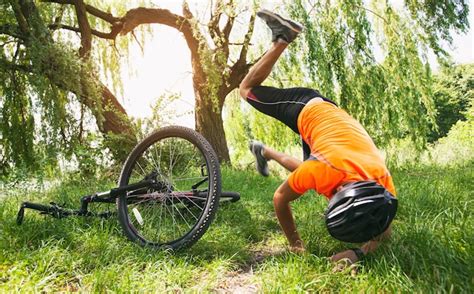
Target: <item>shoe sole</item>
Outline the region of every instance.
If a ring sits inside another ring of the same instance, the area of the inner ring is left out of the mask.
[[[289,22],[278,15],[267,10],[262,10],[258,13],[275,18],[281,24],[286,27],[297,33],[301,33],[303,26],[297,24],[302,28],[298,30],[297,28],[296,28],[290,23]]]
[[[250,148],[251,153],[253,154],[256,160],[256,164],[257,170],[261,175],[267,177],[269,176],[268,169],[268,164],[267,166],[267,170],[268,171],[264,172],[264,168],[260,169],[259,166],[259,156],[257,155],[257,151],[255,147],[255,145],[251,145]],[[258,152],[261,153],[261,150]],[[262,155],[261,155],[262,157],[264,156]],[[265,161],[264,165],[266,163]]]

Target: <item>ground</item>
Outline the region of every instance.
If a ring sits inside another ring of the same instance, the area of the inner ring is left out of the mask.
[[[393,238],[379,250],[356,265],[357,275],[352,268],[334,274],[334,265],[326,257],[354,245],[341,243],[331,238],[324,229],[323,214],[327,200],[313,193],[304,196],[293,205],[296,222],[309,251],[302,255],[290,254],[273,212],[272,201],[273,192],[282,180],[278,177],[262,178],[252,170],[244,171],[223,168],[224,189],[241,192],[241,201],[224,205],[219,209],[217,217],[204,237],[189,249],[179,252],[159,252],[133,244],[124,237],[116,219],[52,219],[28,211],[23,226],[15,225],[16,212],[21,201],[28,200],[47,202],[51,200],[68,205],[77,205],[78,195],[110,188],[114,183],[110,180],[80,180],[76,177],[68,177],[46,189],[18,186],[2,190],[0,202],[0,292],[27,291],[107,291],[128,292],[133,290],[148,291],[192,292],[207,291],[222,293],[292,292],[379,292],[474,292],[474,245],[472,203],[474,165],[470,164],[464,167],[442,168],[432,166],[399,168],[392,170],[399,197],[400,209],[394,224]]]

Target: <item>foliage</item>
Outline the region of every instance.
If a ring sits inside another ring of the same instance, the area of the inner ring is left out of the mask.
[[[307,27],[303,37],[298,39],[275,74],[274,83],[284,87],[290,84],[319,88],[322,93],[335,100],[363,123],[378,142],[385,143],[394,138],[411,137],[419,147],[423,144],[430,127],[434,125],[434,107],[431,99],[432,77],[426,58],[428,47],[442,57],[442,42],[450,40],[451,30],[466,31],[468,7],[463,0],[437,1],[406,0],[404,12],[395,10],[389,2],[352,0],[348,1],[317,1],[314,5],[309,0],[288,1],[286,8],[291,16],[302,22]],[[86,57],[77,55],[83,45],[80,34],[70,28],[78,29],[79,23],[74,5],[41,2],[30,0],[0,2],[0,106],[2,110],[0,118],[0,173],[6,174],[17,168],[35,170],[44,167],[55,168],[58,156],[69,158],[86,143],[88,134],[101,130],[103,119],[110,112],[99,98],[97,80],[104,80],[117,94],[121,91],[120,67],[127,63],[129,42],[146,40],[150,26],[134,27],[138,37],[134,33],[112,40],[93,38],[90,54]],[[205,11],[195,17],[186,3],[183,7],[183,17],[171,13],[171,22],[167,23],[162,19],[156,22],[173,26],[173,20],[187,20],[191,28],[191,35],[184,34],[192,52],[195,93],[198,114],[203,107],[213,108],[204,115],[196,115],[197,126],[215,146],[223,159],[227,149],[221,129],[220,110],[228,93],[237,86],[251,65],[247,58],[253,27],[254,11],[258,4],[229,1],[211,1],[207,5],[197,6]],[[248,137],[264,139],[263,125],[269,128],[271,134],[285,135],[285,140],[274,140],[275,146],[287,147],[298,139],[277,123],[260,115],[250,114],[246,130]],[[138,6],[154,6],[146,0],[125,1],[105,1],[91,0],[86,3],[117,18]],[[116,133],[105,138],[102,146],[112,150],[115,157],[122,159],[128,150],[123,147],[135,139],[129,136]],[[96,33],[110,31],[111,23],[89,13],[87,20]],[[124,112],[114,116],[114,121],[129,123]],[[17,18],[21,5],[29,14],[27,19]],[[177,30],[188,34],[186,21]],[[385,55],[379,60],[375,53],[379,48]],[[241,24],[240,28],[234,28],[234,21]],[[242,12],[252,5],[252,11]],[[239,34],[247,29],[246,35]]]
[[[333,266],[326,257],[353,245],[340,243],[329,236],[325,228],[322,215],[327,203],[324,198],[310,193],[292,204],[297,225],[310,253],[301,256],[287,252],[286,242],[275,217],[271,197],[283,179],[275,177],[263,178],[255,172],[245,172],[223,168],[223,189],[239,191],[243,197],[239,202],[220,206],[217,217],[204,237],[188,250],[181,252],[158,252],[142,248],[128,241],[123,235],[116,219],[72,218],[57,220],[28,211],[23,226],[15,225],[16,212],[26,192],[21,188],[0,192],[0,237],[0,292],[20,291],[33,292],[136,292],[219,292],[255,291],[264,292],[399,292],[414,293],[437,292],[472,293],[474,289],[472,282],[474,242],[472,231],[474,220],[471,209],[473,184],[472,175],[467,168],[424,166],[392,170],[400,202],[398,214],[395,220],[392,240],[357,265],[358,276],[352,277],[349,270],[339,273],[332,273]],[[116,178],[109,176],[82,180],[76,178],[66,179],[45,190],[34,188],[28,190],[27,200],[45,202],[53,201],[73,207],[79,204],[79,196],[112,188]],[[96,211],[108,208],[92,206]]]
[[[0,169],[0,173],[6,174],[11,168],[20,166],[29,167],[35,170],[47,161],[54,165],[58,154],[71,155],[73,145],[80,144],[85,133],[83,128],[85,111],[81,106],[80,98],[61,88],[65,85],[78,94],[83,91],[79,77],[81,72],[87,75],[90,71],[89,65],[79,63],[71,50],[60,44],[55,44],[51,46],[39,45],[42,41],[36,39],[30,50],[18,47],[14,56],[7,56],[8,52],[4,52],[2,60],[17,58],[16,64],[22,65],[31,64],[31,73],[14,70],[2,67],[0,71],[1,78],[0,91],[0,104],[2,108],[2,114],[0,118],[0,135],[2,146],[2,165]],[[93,84],[85,85],[91,94],[96,91]]]
[[[474,160],[474,100],[470,100],[471,105],[465,113],[466,121],[461,120],[457,121],[450,129],[446,137],[440,138],[432,147],[428,149],[429,160],[440,165],[448,165],[465,164]]]
[[[469,27],[468,19],[469,13],[469,1],[461,0],[440,1],[432,0],[405,0],[405,5],[408,9],[412,17],[423,30],[430,46],[437,54],[446,53],[440,45],[440,41],[443,40],[450,42],[452,41],[451,32],[453,29],[462,32],[466,32]]]
[[[304,24],[306,31],[298,41],[298,45],[292,48],[286,68],[298,66],[303,84],[320,89],[322,93],[335,101],[363,124],[379,144],[385,144],[392,138],[411,137],[419,147],[423,145],[429,125],[434,119],[434,109],[431,97],[431,71],[426,59],[427,45],[420,35],[420,30],[410,18],[405,17],[388,3],[373,1],[371,8],[365,7],[363,1],[348,1],[318,2],[309,9],[309,3],[305,1],[294,1],[288,6],[292,16]],[[383,59],[378,62],[375,56],[377,48],[384,53]],[[306,60],[303,64],[299,60]]]
[[[281,87],[304,86],[317,89],[325,96],[335,101],[362,124],[380,147],[387,146],[395,140],[404,138],[413,144],[417,152],[424,147],[429,134],[433,133],[437,110],[433,99],[438,91],[427,58],[430,50],[442,56],[442,42],[451,40],[449,32],[466,30],[469,22],[465,16],[469,9],[462,1],[445,1],[446,5],[431,1],[425,6],[419,1],[406,1],[406,8],[394,8],[389,1],[311,1],[299,0],[286,2],[287,14],[304,25],[305,29],[279,61],[267,83]],[[271,135],[256,136],[257,129],[262,126],[272,129],[273,125],[281,126],[276,120],[269,119],[264,123],[255,124],[256,129],[249,127],[246,131],[247,138],[258,137],[262,140],[277,144],[280,150],[284,150],[296,141],[292,135],[290,142],[280,139],[289,134],[280,129],[278,134]],[[233,149],[246,150],[246,146],[234,139],[230,138]],[[245,112],[245,121],[251,121],[255,116],[254,112]],[[441,13],[443,9],[447,15],[457,15],[461,18],[442,18]],[[441,24],[438,28],[433,27],[434,22]],[[245,138],[242,132],[236,137]],[[426,15],[431,15],[435,18],[427,19]],[[457,85],[453,80],[453,87]],[[231,133],[229,126],[227,133]]]
[[[232,161],[236,166],[245,164],[252,161],[251,155],[248,149],[249,140],[259,140],[278,150],[293,153],[293,150],[289,150],[289,146],[301,146],[301,141],[297,135],[290,129],[282,123],[274,120],[274,119],[259,112],[245,102],[235,90],[227,100],[224,110],[225,118],[225,123],[226,137],[231,147],[230,153]],[[301,148],[297,148],[299,152],[297,156],[301,157]]]
[[[436,121],[437,129],[431,131],[428,137],[428,141],[433,142],[442,137],[445,137],[453,124],[460,120],[466,120],[465,112],[470,104],[474,103],[474,64],[464,65],[456,65],[448,64],[441,67],[441,72],[435,76],[435,81],[433,93],[436,111],[437,112]]]
[[[112,85],[114,89],[120,91],[121,85],[118,74],[120,67],[128,53],[127,48],[132,36],[121,38],[116,42],[93,39],[92,51],[89,58],[85,57],[80,58],[77,53],[81,45],[81,36],[72,31],[60,30],[56,26],[78,27],[78,22],[74,6],[13,0],[1,3],[0,62],[0,104],[2,111],[0,118],[0,174],[6,175],[16,168],[20,168],[34,172],[43,170],[57,166],[57,158],[62,157],[69,159],[84,157],[80,150],[94,148],[87,138],[90,133],[94,133],[103,128],[104,114],[115,111],[102,103],[102,84],[96,80],[100,75]],[[115,158],[121,158],[120,151],[128,153],[127,142],[132,139],[129,133],[123,136],[111,134],[102,145],[113,151]],[[145,4],[143,1],[128,1],[124,3],[120,1],[89,1],[87,2],[114,13],[123,13],[129,5]],[[97,17],[91,17],[87,20],[93,28],[103,31],[110,31],[110,24]],[[21,23],[19,13],[14,12],[22,10],[29,18],[25,24]],[[125,123],[128,119],[117,113],[114,118]],[[114,149],[114,142],[119,142],[122,148]],[[96,136],[97,141],[103,139]],[[97,65],[101,65],[100,71]]]
[[[408,166],[416,167],[420,164],[438,166],[469,166],[474,159],[474,110],[473,103],[471,100],[471,105],[466,112],[462,113],[466,116],[466,121],[460,120],[454,124],[446,136],[431,144],[424,150],[417,150],[413,142],[408,138],[397,140],[392,140],[385,148],[388,165],[393,167]]]
[[[182,99],[181,95],[177,93],[165,93],[156,98],[154,104],[150,106],[152,109],[152,113],[150,117],[137,119],[135,123],[137,130],[138,137],[141,139],[143,138],[152,132],[162,127],[167,126],[174,124],[178,121],[184,117],[188,116],[192,113],[187,112],[179,111],[179,107],[177,107],[178,104]]]

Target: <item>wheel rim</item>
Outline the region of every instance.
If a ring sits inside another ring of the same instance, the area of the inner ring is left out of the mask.
[[[128,192],[126,208],[130,228],[143,243],[154,245],[172,245],[178,242],[191,232],[201,219],[208,203],[209,195],[209,180],[210,168],[203,153],[197,146],[186,139],[178,137],[166,137],[150,143],[144,149],[135,159],[124,184],[135,183],[147,179],[153,178],[158,183],[151,188]],[[194,184],[195,188],[194,194],[192,188]]]

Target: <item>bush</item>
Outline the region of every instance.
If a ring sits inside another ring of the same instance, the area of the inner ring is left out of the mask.
[[[468,163],[474,160],[474,101],[471,101],[471,105],[466,114],[466,121],[459,121],[453,125],[446,137],[439,139],[428,151],[429,160],[433,161],[435,163],[443,165],[452,165]]]

